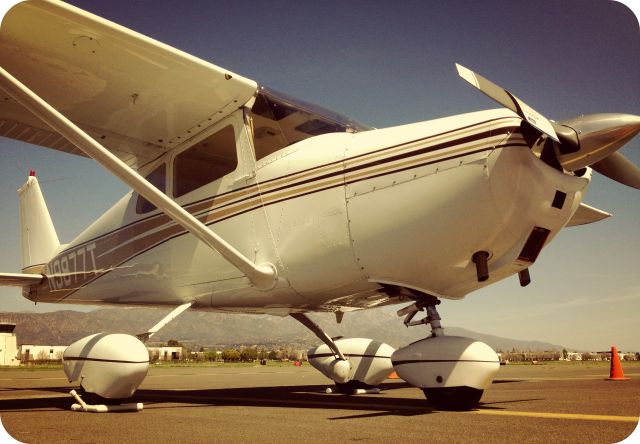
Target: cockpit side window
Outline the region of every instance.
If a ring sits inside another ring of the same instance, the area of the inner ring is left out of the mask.
[[[228,125],[220,130],[192,146],[175,157],[173,168],[173,197],[179,197],[210,183],[234,171],[237,167],[238,163],[236,149],[235,131],[232,125]]]
[[[148,181],[157,188],[164,193],[166,190],[166,164],[163,163],[157,167],[150,173],[146,176],[146,180]],[[141,214],[147,213],[156,209],[156,207],[142,196],[138,194],[138,198],[136,204],[136,213]]]
[[[302,102],[279,93],[270,92],[262,87],[250,112],[256,161],[278,150],[310,137],[328,133],[343,132],[348,132],[352,133],[372,129],[353,120],[314,105]]]

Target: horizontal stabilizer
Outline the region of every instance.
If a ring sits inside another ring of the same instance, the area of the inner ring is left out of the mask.
[[[10,273],[0,273],[0,286],[12,286],[23,287],[28,286],[35,285],[39,283],[43,280],[44,276],[39,274],[32,274]]]
[[[551,122],[549,120],[512,94],[508,91],[497,85],[487,79],[460,65],[456,64],[459,75],[465,80],[489,97],[517,114],[535,128],[558,142],[560,142]]]
[[[611,214],[585,204],[581,203],[571,219],[566,226],[568,227],[580,225],[584,225],[600,221],[611,216]]]

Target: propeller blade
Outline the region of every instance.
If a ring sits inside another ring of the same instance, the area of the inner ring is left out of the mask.
[[[555,124],[556,128],[571,129],[576,133],[570,137],[565,137],[564,131],[558,131],[561,143],[559,147],[558,160],[564,169],[568,171],[575,171],[603,160],[621,147],[640,132],[640,116],[626,114],[611,113],[607,114],[593,114],[560,121]]]
[[[640,132],[640,116],[616,113],[584,115],[558,122],[549,120],[534,110],[511,93],[478,74],[456,63],[457,71],[462,78],[486,95],[518,115],[541,133],[545,134],[554,141],[555,152],[554,167],[561,167],[566,171],[577,171],[589,166],[607,177],[634,188],[640,189],[640,170],[630,161],[616,151]],[[547,163],[551,162],[547,156]]]
[[[594,170],[618,182],[637,189],[640,189],[640,169],[623,155],[617,152],[611,154],[602,160],[591,165]]]
[[[456,67],[459,74],[466,81],[486,95],[500,104],[513,111],[517,114],[532,126],[542,133],[546,134],[555,141],[560,142],[554,128],[553,123],[505,89],[476,73],[456,63]]]

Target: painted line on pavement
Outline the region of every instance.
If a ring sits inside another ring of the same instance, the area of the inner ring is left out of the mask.
[[[539,412],[512,411],[498,410],[487,410],[481,409],[468,413],[501,416],[511,416],[530,417],[543,418],[562,419],[579,420],[602,421],[629,422],[637,423],[640,417],[626,416],[600,415],[588,414],[575,414],[561,413]]]

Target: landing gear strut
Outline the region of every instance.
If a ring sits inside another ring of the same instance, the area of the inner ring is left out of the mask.
[[[394,350],[391,346],[374,340],[362,338],[335,339],[326,334],[320,327],[303,313],[292,313],[291,316],[311,330],[324,344],[314,348],[308,351],[308,359],[310,364],[326,376],[335,382],[335,387],[327,388],[327,393],[359,394],[372,393],[379,393],[378,385],[386,379],[393,369],[391,361],[391,356]]]
[[[429,295],[425,295],[413,304],[398,311],[397,316],[406,316],[403,322],[406,327],[427,324],[429,324],[431,328],[431,335],[432,337],[444,335],[444,330],[440,323],[441,318],[435,307],[442,302],[435,297]],[[426,316],[420,320],[412,321],[416,314],[421,311],[426,311]]]
[[[436,297],[422,294],[414,294],[416,302],[398,311],[398,316],[405,316],[404,322],[405,326],[429,325],[431,330],[428,337],[396,351],[392,356],[392,362],[397,373],[404,380],[421,389],[430,403],[439,410],[469,410],[477,405],[485,389],[489,387],[499,367],[499,360],[494,351],[487,345],[469,338],[453,336],[445,336],[440,317],[436,307],[440,302]],[[426,316],[419,320],[412,320],[419,311],[425,311]]]

